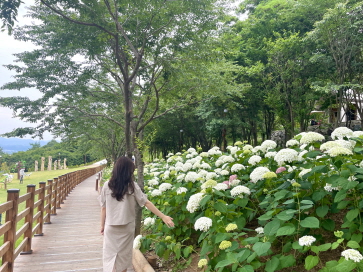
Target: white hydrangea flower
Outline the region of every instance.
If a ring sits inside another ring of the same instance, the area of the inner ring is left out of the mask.
[[[363,257],[359,251],[354,249],[347,249],[342,252],[341,255],[342,256],[347,260],[351,260],[355,262],[359,262],[363,260]]]
[[[137,235],[134,240],[133,244],[133,248],[136,249],[140,249],[141,245],[141,243],[142,235]]]
[[[354,131],[353,133],[353,137],[358,137],[363,135],[363,131]]]
[[[159,184],[159,183],[157,179],[158,178],[154,178],[148,181],[148,183],[149,186],[155,186]]]
[[[251,195],[249,194],[251,193],[249,188],[245,186],[241,185],[239,185],[235,187],[231,190],[231,196],[234,197],[243,197],[243,194]]]
[[[231,171],[232,173],[239,172],[241,170],[245,170],[245,169],[244,165],[236,163],[237,164],[235,164],[231,167]]]
[[[226,163],[222,165],[222,169],[229,169],[229,165],[230,164]]]
[[[186,158],[189,159],[193,158],[193,155],[192,154],[188,154],[187,153]]]
[[[262,150],[265,152],[271,149],[275,149],[277,147],[277,143],[275,141],[271,140],[265,140],[261,145]]]
[[[207,232],[212,225],[212,219],[211,219],[207,217],[201,217],[197,219],[194,225],[194,229],[197,230],[204,231],[202,232]]]
[[[191,172],[193,171],[189,172],[188,172],[185,177],[184,180],[187,182],[192,182],[194,183],[199,177],[199,175],[195,172]]]
[[[162,173],[160,172],[153,172],[149,174],[154,175],[152,176],[156,177]]]
[[[324,143],[320,146],[320,150],[324,151],[327,150],[328,150],[334,147],[342,147],[339,142],[335,141],[328,141]]]
[[[353,155],[352,151],[349,149],[342,147],[334,147],[330,149],[325,152],[331,156],[331,157],[335,157],[339,155]]]
[[[228,189],[228,185],[223,183],[218,183],[217,185],[212,188],[219,191],[224,191]]]
[[[263,179],[263,175],[268,172],[270,172],[270,170],[266,167],[258,167],[256,168],[251,172],[250,176],[251,182],[256,183],[258,181]]]
[[[215,166],[218,167],[219,167],[224,163],[223,160],[219,159],[215,162]]]
[[[208,152],[201,152],[200,155],[202,157],[209,157],[209,156]]]
[[[293,139],[289,140],[286,142],[286,147],[288,147],[295,146],[300,144],[297,140]]]
[[[176,179],[177,179],[178,182],[182,182],[184,180],[185,176],[185,174],[181,174],[179,175],[178,175]]]
[[[143,220],[145,221],[143,222],[145,226],[149,226],[154,225],[156,220],[154,219],[156,218],[147,217]]]
[[[276,155],[274,159],[278,164],[280,166],[282,166],[285,162],[289,162],[290,163],[297,160],[298,158],[298,153],[296,150],[290,149],[281,149]]]
[[[339,140],[335,140],[335,142],[339,144],[341,147],[346,148],[352,150],[353,150],[355,143],[354,141]]]
[[[262,159],[261,157],[257,155],[254,155],[250,157],[248,161],[249,164],[254,165],[258,164]]]
[[[189,148],[187,151],[188,153],[192,153],[197,151],[193,148]]]
[[[289,173],[293,172],[297,167],[295,166],[288,166],[288,169],[287,169]]]
[[[191,213],[193,213],[199,208],[200,202],[203,199],[204,195],[203,193],[197,193],[191,196],[190,197],[187,204],[186,209]]]
[[[239,179],[235,179],[230,182],[230,186],[233,187],[239,185],[241,181]]]
[[[332,192],[333,190],[337,190],[338,192],[339,188],[337,187],[332,187],[332,184],[326,183],[325,187],[324,185],[324,190],[329,191],[327,192]]]
[[[272,151],[274,152],[270,151],[265,154],[265,158],[274,158],[277,153],[278,152]]]
[[[309,173],[312,169],[304,169],[299,173],[299,177],[302,178],[305,174]]]
[[[214,169],[214,171],[216,174],[220,175],[220,174],[222,170],[221,168],[218,168]]]
[[[344,138],[345,137],[349,138],[353,137],[353,131],[350,129],[346,127],[339,127],[335,129],[331,134],[332,139],[338,139],[340,140]]]
[[[264,151],[261,146],[255,146],[252,150],[253,153],[257,153],[258,151],[262,151],[263,152]]]
[[[170,175],[170,171],[168,170],[166,171],[165,171],[163,176],[162,179],[164,180],[168,179]]]
[[[183,172],[187,172],[192,169],[193,165],[190,163],[185,163],[183,166]]]
[[[196,161],[193,165],[193,169],[196,169],[201,168],[201,165],[199,161]]]
[[[253,148],[253,146],[248,144],[244,146],[243,145],[243,150],[252,150]]]
[[[254,230],[259,234],[264,234],[264,228],[263,227],[259,227]]]
[[[311,143],[325,140],[325,138],[322,134],[314,132],[307,132],[302,136],[300,140],[300,144],[311,144]]]
[[[220,148],[217,149],[213,148],[208,151],[209,156],[217,155],[221,155],[223,153],[218,149]]]
[[[304,236],[298,239],[300,240],[298,241],[300,246],[311,246],[314,241],[315,243],[316,239],[316,238],[312,236]]]
[[[229,148],[231,155],[235,155],[238,150],[239,152],[239,148],[237,146],[233,146],[235,147],[231,147],[230,150]]]
[[[300,144],[300,149],[303,150],[309,145],[306,144],[302,144],[301,146]]]
[[[225,170],[221,170],[220,173],[220,175],[227,176],[225,175],[229,175],[229,171]]]
[[[178,195],[184,193],[186,193],[188,191],[187,188],[183,187],[178,187],[180,188],[177,188],[176,192]]]
[[[208,171],[204,170],[199,170],[198,174],[200,178],[201,177],[205,177],[208,173]]]
[[[217,185],[217,181],[211,179],[209,180],[208,180],[204,183],[201,185],[201,189],[213,188],[213,187]]]
[[[217,177],[217,174],[213,172],[208,172],[205,177],[207,179],[205,180],[213,179]]]
[[[300,161],[304,161],[306,159],[302,157],[307,153],[309,152],[306,150],[304,150],[300,152],[298,156],[298,159],[296,160]]]
[[[160,183],[159,189],[161,192],[165,192],[166,190],[170,190],[172,188],[172,184],[168,183],[162,183],[161,185]]]
[[[151,196],[155,197],[156,196],[160,196],[162,193],[160,190],[156,189],[155,189],[151,192]]]
[[[223,160],[224,163],[230,163],[235,161],[235,159],[231,156],[224,156],[222,160]]]
[[[183,163],[179,161],[175,164],[175,167],[183,167]]]
[[[200,168],[205,169],[211,169],[211,167],[208,163],[204,162],[203,162],[200,167]]]

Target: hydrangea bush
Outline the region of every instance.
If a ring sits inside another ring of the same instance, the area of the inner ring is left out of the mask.
[[[198,252],[200,259],[198,266],[206,271],[275,271],[299,265],[304,267],[306,271],[313,269],[321,271],[363,271],[362,254],[362,234],[363,228],[361,212],[363,205],[363,133],[353,132],[347,128],[337,128],[333,133],[333,141],[325,142],[323,136],[314,132],[302,133],[287,142],[286,148],[277,151],[275,142],[269,140],[256,147],[239,142],[227,148],[227,153],[222,153],[217,146],[206,152],[199,152],[192,147],[183,153],[169,154],[166,161],[158,160],[147,165],[145,169],[145,191],[150,199],[165,213],[173,217],[176,226],[169,230],[159,218],[154,221],[150,218],[144,219],[149,234],[139,239],[142,250],[147,250],[152,245],[158,255],[164,258],[190,258],[191,252]],[[324,263],[319,256],[323,253],[333,253],[339,257]],[[150,212],[146,211],[145,217],[152,216]]]

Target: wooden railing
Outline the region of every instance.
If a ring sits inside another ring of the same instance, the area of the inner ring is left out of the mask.
[[[56,215],[56,209],[59,209],[66,198],[73,188],[86,179],[94,174],[99,173],[97,177],[99,178],[104,165],[96,167],[80,170],[63,175],[45,182],[39,182],[39,187],[37,190],[35,185],[28,185],[26,194],[19,196],[19,189],[11,189],[7,190],[7,202],[0,205],[0,213],[6,212],[5,222],[0,228],[0,236],[4,235],[4,239],[3,244],[0,248],[0,256],[2,259],[2,265],[0,268],[0,272],[13,272],[14,261],[19,254],[32,254],[32,240],[33,236],[43,236],[43,224],[51,224],[51,215]],[[23,211],[19,212],[17,207],[24,202],[26,206]],[[18,222],[25,218],[23,225],[17,230]],[[23,235],[23,239],[19,245],[15,247],[17,240]]]

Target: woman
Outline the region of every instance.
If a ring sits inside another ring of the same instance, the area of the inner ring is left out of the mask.
[[[137,184],[133,181],[135,166],[132,160],[127,157],[122,157],[117,160],[114,166],[110,180],[105,183],[102,189],[100,200],[101,200],[101,232],[104,236],[103,255],[103,272],[126,272],[127,268],[132,266],[132,253],[135,225],[135,207],[136,203],[141,207],[145,206],[153,213],[161,218],[168,227],[173,227],[174,224],[171,217],[165,215],[161,212],[150,202]]]

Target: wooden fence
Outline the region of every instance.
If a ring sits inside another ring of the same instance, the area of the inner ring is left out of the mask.
[[[5,222],[0,228],[0,236],[4,235],[4,240],[3,244],[0,248],[0,256],[2,259],[2,265],[0,268],[0,272],[13,272],[13,265],[15,260],[19,254],[32,254],[32,236],[43,236],[43,224],[51,224],[51,215],[56,215],[56,209],[62,208],[60,206],[74,187],[89,177],[101,171],[106,166],[102,165],[97,167],[84,169],[69,173],[63,175],[45,182],[39,182],[39,187],[37,190],[35,185],[28,185],[26,194],[19,196],[19,189],[11,189],[7,190],[8,195],[7,202],[0,205],[0,213],[6,212]],[[26,201],[26,207],[22,212],[18,212],[18,205]],[[17,223],[25,217],[23,225],[17,230]],[[22,242],[15,248],[17,241],[24,234]],[[98,174],[99,179],[102,174]]]

